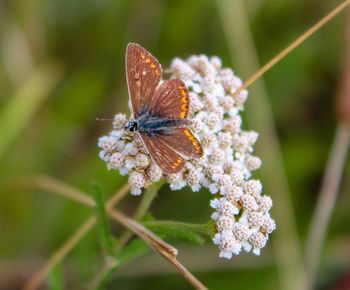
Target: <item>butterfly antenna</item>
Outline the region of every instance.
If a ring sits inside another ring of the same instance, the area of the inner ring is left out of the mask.
[[[112,121],[115,119],[109,118],[96,118],[96,121]]]

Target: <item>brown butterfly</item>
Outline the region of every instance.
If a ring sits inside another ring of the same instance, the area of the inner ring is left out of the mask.
[[[129,94],[131,102],[133,115],[134,119],[128,122],[125,129],[131,132],[137,132],[143,141],[150,155],[155,162],[162,170],[165,174],[176,173],[180,171],[184,166],[185,162],[183,156],[194,158],[200,158],[203,154],[203,150],[201,144],[188,128],[189,122],[187,118],[189,107],[189,99],[188,92],[184,83],[178,79],[173,79],[165,81],[159,85],[162,78],[162,69],[160,64],[154,56],[138,44],[132,43],[127,45],[126,56],[126,72]]]

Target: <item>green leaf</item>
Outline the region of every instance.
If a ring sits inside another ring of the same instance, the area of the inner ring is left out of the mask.
[[[155,220],[154,216],[150,213],[147,213],[142,217],[141,222],[148,222],[155,221]]]
[[[112,235],[109,228],[105,209],[105,202],[102,195],[99,185],[95,182],[93,182],[92,186],[95,200],[96,204],[96,212],[98,221],[99,237],[100,243],[102,248],[104,252],[108,254],[108,255],[115,256],[116,241],[114,237]]]
[[[56,265],[51,271],[48,277],[48,289],[51,290],[62,290],[63,288],[64,281],[63,280],[63,273],[62,268],[60,265]]]
[[[117,255],[117,259],[119,264],[124,264],[128,263],[132,261],[138,257],[146,253],[150,250],[150,248],[147,244],[147,243],[140,239],[135,239],[130,243]]]
[[[204,242],[204,238],[198,233],[192,230],[179,227],[171,225],[155,225],[157,224],[151,225],[150,223],[148,226],[146,222],[147,227],[158,235],[164,237],[171,237],[179,239],[188,241],[192,243],[201,244],[205,243]]]

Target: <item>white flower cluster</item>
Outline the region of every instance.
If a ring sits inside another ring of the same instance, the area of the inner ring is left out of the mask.
[[[190,102],[190,109],[188,117],[191,122],[191,128],[203,146],[204,154],[200,159],[188,159],[184,168],[178,173],[165,176],[172,190],[177,190],[189,185],[193,191],[197,191],[202,187],[208,188],[214,197],[210,204],[215,210],[211,218],[216,221],[217,233],[213,240],[220,250],[220,257],[231,258],[233,254],[238,255],[242,248],[258,255],[268,240],[268,236],[275,228],[275,221],[269,216],[269,211],[272,206],[272,201],[270,197],[262,195],[262,187],[260,181],[251,179],[251,172],[261,167],[261,160],[257,157],[252,155],[254,143],[259,135],[255,132],[241,130],[242,119],[239,114],[243,107],[248,94],[246,90],[234,95],[243,82],[230,69],[221,67],[221,60],[216,57],[209,58],[204,55],[190,57],[185,61],[178,58],[174,59],[169,70],[172,78],[178,78],[184,81],[189,92]],[[110,134],[99,139],[99,145],[102,149],[99,156],[107,162],[108,169],[118,169],[121,175],[129,174],[129,182],[132,194],[139,195],[142,189],[150,184],[159,180],[163,175],[161,170],[150,157],[138,135],[128,132],[123,129],[127,121],[126,115],[118,114],[114,118],[113,130]]]
[[[148,187],[151,183],[159,181],[163,175],[162,171],[150,157],[141,139],[138,135],[124,130],[124,126],[128,121],[125,114],[117,114],[114,118],[113,129],[108,136],[104,136],[99,139],[98,146],[102,148],[99,155],[107,164],[107,168],[110,169],[118,170],[121,175],[129,174],[129,178],[128,181],[131,187],[131,195],[140,195],[142,192],[142,188]]]

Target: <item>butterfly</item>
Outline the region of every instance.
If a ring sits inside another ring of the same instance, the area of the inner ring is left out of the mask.
[[[149,154],[154,161],[162,170],[166,174],[177,173],[184,167],[185,163],[184,157],[195,158],[200,158],[203,154],[203,149],[201,144],[188,127],[190,122],[187,118],[189,109],[189,97],[187,89],[183,81],[179,79],[171,79],[160,83],[162,79],[162,69],[160,64],[156,58],[148,51],[136,43],[129,43],[126,52],[126,75],[133,116],[133,119],[126,124],[125,130],[139,134]]]

